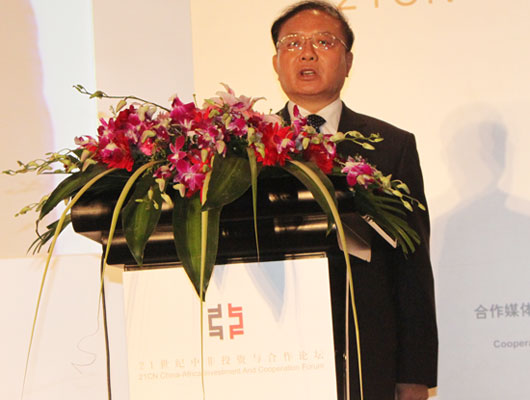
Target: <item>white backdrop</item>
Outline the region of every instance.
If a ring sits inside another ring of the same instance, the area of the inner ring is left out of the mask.
[[[438,399],[464,399],[497,400],[501,398],[526,398],[530,396],[530,362],[529,263],[522,253],[530,234],[530,165],[526,153],[530,140],[525,131],[526,114],[530,103],[530,54],[527,50],[530,28],[526,22],[530,7],[526,0],[503,2],[492,0],[350,0],[343,3],[356,35],[353,70],[342,97],[352,109],[387,120],[416,134],[433,223],[432,250],[436,279],[440,341],[440,365]],[[254,2],[224,1],[222,6],[205,0],[195,0],[192,5],[196,89],[200,94],[213,92],[220,78],[232,84],[236,90],[267,96],[269,100],[265,108],[279,109],[285,101],[271,67],[273,48],[268,31],[272,20],[289,1]],[[200,32],[224,32],[221,42],[213,43]],[[227,54],[230,62],[219,63]]]
[[[530,390],[527,378],[530,372],[529,263],[522,253],[530,233],[530,164],[525,153],[530,144],[530,136],[524,133],[530,101],[530,55],[528,48],[530,6],[526,0],[346,0],[344,6],[356,34],[354,67],[343,96],[349,107],[381,118],[416,133],[433,223],[432,251],[436,278],[441,347],[438,399],[472,399],[527,398]],[[267,2],[234,0],[153,1],[147,6],[138,0],[54,1],[5,0],[1,15],[0,42],[7,55],[0,67],[3,95],[0,104],[4,143],[1,148],[0,169],[14,168],[17,158],[27,161],[71,142],[75,135],[90,133],[94,126],[95,111],[86,98],[72,95],[71,84],[81,83],[119,94],[135,93],[162,102],[175,92],[190,100],[194,90],[200,99],[213,95],[225,81],[238,92],[251,96],[266,96],[268,101],[259,103],[262,110],[279,109],[285,101],[271,66],[273,48],[269,34],[270,23],[290,1],[272,0]],[[14,219],[12,215],[23,205],[35,201],[52,186],[45,179],[0,176],[3,193],[0,210],[5,226],[1,232],[2,258],[21,257],[33,237],[32,217]],[[97,251],[84,240],[74,235],[63,251],[90,252]],[[35,267],[20,271],[28,279],[19,279],[21,292],[33,297],[35,287],[23,284],[40,271]],[[1,314],[15,317],[6,311],[12,304],[3,292]],[[91,307],[77,314],[81,320],[96,311]],[[13,269],[10,260],[0,262],[2,272]],[[3,333],[2,340],[9,342],[18,338]],[[15,318],[30,319],[32,313],[22,313]],[[18,359],[1,368],[20,364]]]

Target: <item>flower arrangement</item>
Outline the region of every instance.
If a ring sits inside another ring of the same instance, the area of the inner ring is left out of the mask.
[[[256,221],[258,176],[264,168],[279,167],[293,175],[307,187],[328,218],[328,234],[335,225],[345,257],[356,333],[359,338],[350,264],[346,243],[333,186],[328,175],[344,175],[358,213],[371,219],[392,237],[405,253],[413,251],[420,238],[404,219],[406,211],[425,207],[411,196],[405,183],[383,173],[358,155],[342,159],[336,152],[337,144],[348,139],[367,149],[374,149],[373,145],[383,140],[376,132],[367,136],[355,131],[330,135],[317,132],[295,108],[295,117],[291,125],[286,125],[278,115],[259,113],[252,108],[259,99],[236,95],[228,86],[215,97],[205,101],[202,107],[173,98],[170,109],[133,96],[110,96],[100,91],[92,93],[80,85],[75,85],[78,91],[93,98],[119,99],[110,119],[101,119],[96,137],[82,136],[75,139],[76,149],[50,153],[43,159],[19,164],[19,169],[2,171],[10,175],[29,172],[41,174],[56,173],[68,175],[52,192],[38,203],[23,208],[19,214],[34,210],[38,212],[37,225],[38,236],[32,246],[36,252],[51,240],[37,304],[26,364],[26,372],[44,283],[54,246],[59,234],[70,221],[69,210],[88,189],[98,185],[122,190],[114,208],[104,259],[105,266],[119,216],[129,249],[139,265],[143,265],[143,255],[147,241],[157,226],[164,203],[173,207],[173,230],[177,254],[199,297],[203,300],[217,255],[220,215],[223,206],[236,200],[251,187],[253,202],[256,247],[260,256]],[[68,203],[59,220],[48,225],[46,232],[38,233],[38,224],[63,200]],[[359,376],[362,387],[361,365],[359,356]],[[359,339],[356,348],[360,356]]]
[[[238,198],[251,186],[254,194],[254,210],[259,171],[269,166],[281,167],[301,180],[308,188],[328,216],[329,229],[341,219],[332,212],[336,207],[333,186],[325,174],[345,175],[358,211],[372,219],[392,236],[406,253],[413,250],[419,238],[403,219],[404,209],[412,210],[413,206],[424,207],[411,196],[405,183],[385,175],[358,155],[342,160],[336,152],[336,145],[342,140],[350,140],[367,149],[383,139],[373,132],[369,137],[355,131],[332,135],[316,132],[296,110],[293,124],[286,126],[278,115],[259,113],[252,108],[259,99],[236,95],[228,86],[200,107],[193,103],[184,104],[178,97],[173,98],[170,109],[132,96],[110,96],[100,91],[88,92],[82,85],[75,85],[78,91],[93,98],[115,98],[119,100],[109,119],[101,119],[97,137],[83,136],[75,138],[77,149],[47,154],[46,159],[27,163],[19,162],[20,169],[3,171],[10,175],[33,171],[39,173],[61,173],[69,175],[52,193],[33,206],[24,207],[20,214],[36,208],[39,222],[63,200],[74,199],[107,174],[124,175],[128,178],[116,207],[114,224],[111,228],[111,237],[120,212],[128,246],[137,263],[142,266],[145,246],[159,219],[163,202],[174,207],[174,231],[177,253],[197,292],[203,295],[213,268],[217,251],[219,217],[222,207]],[[34,244],[36,252],[69,223],[69,215],[65,214],[63,219],[49,225],[47,231],[39,235]],[[124,206],[125,198],[133,188],[133,194]],[[54,163],[62,166],[54,170]]]

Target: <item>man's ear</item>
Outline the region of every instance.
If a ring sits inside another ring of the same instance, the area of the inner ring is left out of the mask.
[[[347,69],[346,76],[349,76],[349,73],[353,64],[353,62],[354,56],[352,51],[346,53],[346,65]]]
[[[278,74],[278,54],[274,54],[276,55],[273,55],[272,60],[273,67],[276,73]]]

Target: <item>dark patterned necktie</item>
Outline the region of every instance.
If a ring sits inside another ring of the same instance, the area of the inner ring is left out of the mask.
[[[313,127],[316,131],[316,132],[320,132],[320,128],[326,121],[324,118],[316,114],[311,114],[307,116],[307,124]]]

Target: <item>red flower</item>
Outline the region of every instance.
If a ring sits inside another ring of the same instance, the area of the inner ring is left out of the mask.
[[[330,154],[323,145],[310,144],[304,152],[304,159],[307,161],[311,161],[315,163],[325,174],[331,173],[333,166],[334,155]]]
[[[100,140],[98,155],[102,162],[106,164],[111,168],[123,168],[130,172],[132,169],[134,163],[128,139],[125,136],[124,132],[117,131],[113,136],[112,141],[106,141]]]
[[[257,153],[257,160],[265,165],[265,166],[279,164],[284,165],[286,160],[291,158],[289,152],[294,149],[294,143],[292,139],[292,132],[290,127],[282,127],[278,124],[266,124],[261,126],[262,139],[261,141],[264,146],[264,157],[259,153]]]

